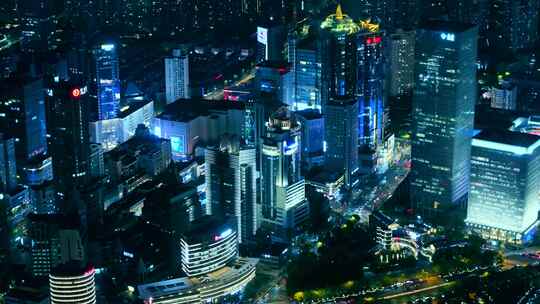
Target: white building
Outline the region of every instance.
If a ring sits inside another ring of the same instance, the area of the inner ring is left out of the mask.
[[[224,224],[210,217],[205,217],[193,224],[193,228],[180,239],[182,271],[189,277],[198,277],[212,272],[224,267],[238,258],[238,243],[237,234],[234,226],[229,223]]]
[[[154,104],[152,100],[151,102],[132,103],[128,106],[122,108],[117,118],[102,120],[91,122],[89,127],[90,131],[90,142],[101,144],[104,151],[109,151],[113,149],[118,145],[125,142],[133,136],[138,125],[142,124],[149,127],[154,116]]]
[[[246,242],[254,237],[260,223],[260,209],[257,203],[256,166],[256,149],[253,147],[241,147],[239,141],[234,138],[224,138],[219,147],[210,147],[205,150],[205,162],[206,172],[205,176],[206,180],[207,214],[232,217],[236,218],[236,229],[238,232],[238,239],[240,243]]]
[[[189,57],[186,55],[182,55],[182,51],[178,49],[174,49],[171,57],[165,58],[165,78],[166,100],[167,104],[172,103],[179,99],[187,99],[190,97],[189,86]]]
[[[529,242],[538,222],[538,214],[540,207],[540,137],[535,135],[508,131],[491,131],[485,130],[473,138],[472,144],[471,167],[471,185],[469,196],[466,223],[473,230],[478,232],[487,239],[518,244]]]
[[[50,298],[50,304],[80,303],[78,304],[96,304],[95,272],[94,268],[83,268],[68,264],[57,267],[49,276]]]

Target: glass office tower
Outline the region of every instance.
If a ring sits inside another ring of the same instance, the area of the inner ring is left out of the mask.
[[[95,54],[96,64],[97,83],[98,95],[98,112],[99,120],[103,120],[116,118],[119,110],[120,96],[119,62],[116,43],[108,43],[106,44],[101,44],[97,49]]]
[[[476,76],[477,30],[474,26],[438,21],[431,21],[420,27],[417,33],[415,63],[415,87],[413,99],[413,128],[411,184],[411,198],[413,207],[425,215],[432,216],[465,201],[469,185],[470,153],[476,95]]]
[[[261,173],[260,192],[262,212],[262,225],[264,230],[270,232],[278,239],[285,239],[290,228],[292,230],[307,219],[309,209],[305,196],[305,182],[301,177],[300,162],[301,148],[301,131],[300,126],[292,117],[286,108],[282,108],[272,115],[267,123],[266,134],[262,139],[261,148]]]
[[[239,236],[238,240],[241,243],[252,240],[259,226],[260,218],[259,211],[260,209],[257,203],[256,162],[256,149],[252,147],[241,146],[238,138],[229,136],[224,136],[221,141],[219,146],[213,146],[205,149],[206,182],[207,189],[206,193],[207,197],[207,213],[217,217],[226,218],[235,218],[236,226],[236,230]]]

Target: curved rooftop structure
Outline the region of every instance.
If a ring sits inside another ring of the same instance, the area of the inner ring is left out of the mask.
[[[360,26],[350,17],[342,12],[341,5],[338,5],[335,14],[332,14],[325,18],[325,19],[321,24],[321,28],[337,34],[352,34],[356,33],[360,30]]]

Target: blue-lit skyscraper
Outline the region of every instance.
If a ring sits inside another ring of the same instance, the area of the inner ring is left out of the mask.
[[[115,118],[119,110],[120,98],[120,90],[119,65],[117,45],[113,43],[100,44],[95,52],[98,99],[98,114],[99,120],[103,120]]]
[[[288,60],[291,65],[291,72],[293,73],[292,92],[294,101],[292,107],[294,110],[299,111],[306,109],[314,109],[321,110],[322,66],[320,52],[317,46],[317,41],[309,32],[309,26],[305,25],[303,28],[293,32],[289,35],[288,42]]]
[[[359,136],[359,145],[366,146],[374,148],[383,143],[384,128],[386,118],[385,111],[384,80],[385,79],[384,70],[382,35],[377,24],[372,24],[367,21],[363,21],[359,23],[363,24],[362,31],[358,34],[357,43],[357,93],[359,104],[358,120]]]
[[[20,81],[5,81],[0,90],[3,96],[0,102],[0,125],[3,131],[11,137],[15,138],[17,149],[16,148],[17,157],[22,163],[34,157],[47,153],[46,130],[45,105],[45,90],[42,79],[27,79],[21,85]]]
[[[508,131],[498,131],[484,130],[472,139],[471,166],[471,183],[466,222],[470,228],[479,232],[484,238],[519,244],[523,242],[530,241],[538,220],[538,213],[540,209],[540,137],[535,135]]]
[[[357,65],[356,52],[357,54],[356,35],[360,29],[359,25],[355,22],[347,15],[342,13],[341,6],[337,6],[336,13],[328,16],[321,24],[323,38],[319,47],[323,59],[322,64],[323,87],[322,88],[322,100],[327,100],[328,96],[354,96],[356,89],[356,69]]]
[[[430,216],[452,207],[456,204],[465,201],[469,186],[470,157],[471,141],[474,118],[474,107],[477,93],[476,85],[477,30],[474,26],[438,21],[432,21],[423,25],[417,32],[415,66],[415,87],[413,101],[413,128],[411,184],[411,198],[413,207]]]
[[[314,166],[321,165],[324,161],[324,119],[322,115],[318,110],[310,109],[305,110],[296,112],[295,113],[299,122],[300,122],[302,134],[301,158],[303,169],[309,169]]]

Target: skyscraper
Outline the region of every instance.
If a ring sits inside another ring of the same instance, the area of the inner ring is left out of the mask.
[[[51,89],[52,93],[49,97],[48,107],[49,127],[51,154],[53,161],[53,171],[55,171],[57,191],[63,197],[68,196],[72,190],[84,183],[88,180],[89,137],[88,132],[88,112],[89,102],[87,94],[87,88],[70,82],[59,82]]]
[[[262,211],[262,228],[273,233],[277,239],[286,239],[289,229],[293,229],[306,220],[308,213],[308,207],[305,197],[305,182],[300,175],[301,136],[300,127],[286,108],[282,108],[271,116],[267,124],[266,135],[262,138],[261,149],[261,180],[260,184]]]
[[[414,78],[414,67],[415,31],[406,31],[400,30],[390,36],[388,54],[389,52],[389,62],[390,66],[389,71],[390,74],[389,95],[394,96],[403,95],[411,92],[412,90]]]
[[[302,135],[301,155],[302,167],[308,170],[315,166],[322,165],[324,161],[324,119],[321,113],[317,110],[312,110],[306,109],[306,110],[295,112],[297,118],[301,125]]]
[[[174,102],[179,99],[187,99],[190,97],[189,86],[190,83],[189,78],[189,59],[188,55],[182,55],[182,51],[179,49],[174,49],[171,57],[165,58],[165,78],[166,100],[167,104]]]
[[[301,30],[298,30],[290,34],[288,40],[288,60],[291,65],[291,71],[293,75],[292,86],[293,103],[291,108],[297,111],[307,109],[314,109],[321,110],[322,67],[320,53],[317,47],[316,39],[309,34],[309,26],[305,25]]]
[[[215,216],[225,218],[230,217],[236,219],[236,230],[238,232],[240,244],[253,238],[258,228],[260,221],[260,209],[257,203],[256,164],[256,151],[254,147],[245,147],[241,146],[238,138],[225,136],[218,147],[210,147],[205,150],[205,159],[207,195],[207,214],[211,214]]]
[[[282,54],[284,43],[286,38],[286,34],[284,26],[275,24],[266,25],[257,27],[257,47],[256,62],[259,63],[265,61],[279,61],[284,59]]]
[[[0,124],[5,133],[16,139],[17,152],[17,157],[20,161],[25,162],[30,159],[47,153],[46,130],[45,103],[45,91],[43,79],[27,79],[22,81],[14,80],[16,81],[5,81],[3,89],[2,87],[4,99],[0,104]]]
[[[357,74],[356,94],[359,103],[358,124],[359,145],[374,148],[380,146],[384,140],[384,131],[385,123],[388,119],[385,107],[384,83],[385,79],[383,55],[383,43],[382,34],[379,24],[373,23],[369,20],[360,21],[360,29],[356,41],[357,61],[356,65],[357,69]]]
[[[2,134],[0,132],[0,192],[10,192],[17,187],[17,174],[15,154],[15,138],[7,138]]]
[[[415,87],[413,101],[413,125],[411,187],[411,198],[413,206],[429,216],[465,201],[469,185],[470,153],[476,95],[476,76],[477,30],[474,26],[440,21],[431,21],[421,26],[417,33],[416,46]]]
[[[540,209],[540,137],[530,134],[507,131],[484,130],[473,138],[472,142],[471,169],[471,183],[466,222],[470,228],[479,232],[484,238],[519,244],[532,240],[532,234],[538,221],[538,213]]]
[[[95,52],[98,99],[98,114],[99,120],[103,120],[115,118],[118,114],[121,95],[120,94],[119,63],[117,45],[114,43],[106,43],[99,45]]]
[[[344,174],[345,185],[350,188],[355,184],[355,175],[358,170],[358,103],[354,97],[334,97],[328,103],[325,108],[324,116],[325,124],[325,134],[324,136],[326,144],[325,161],[326,168],[333,171],[339,172]]]
[[[353,96],[356,92],[357,58],[357,52],[356,35],[360,30],[360,26],[347,15],[343,13],[340,5],[338,5],[335,13],[328,16],[321,24],[322,32],[323,36],[319,48],[322,53],[322,58],[323,92],[322,99],[326,101],[328,96]]]
[[[487,18],[487,31],[488,45],[493,46],[505,47],[514,51],[532,47],[539,38],[538,28],[540,19],[540,1],[536,0],[519,1],[511,0],[492,0],[488,9],[489,15]]]

